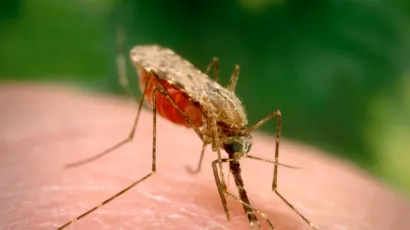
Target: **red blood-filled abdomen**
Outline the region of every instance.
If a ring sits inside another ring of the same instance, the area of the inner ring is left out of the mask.
[[[202,111],[200,107],[189,100],[189,96],[185,93],[179,89],[170,84],[166,80],[161,80],[161,82],[170,96],[179,107],[186,115],[192,122],[194,126],[199,127],[202,125]],[[156,102],[157,112],[162,116],[174,123],[188,127],[191,126],[185,120],[184,118],[165,96],[158,92],[157,93],[156,98]],[[145,95],[144,96],[145,99],[152,107],[153,103],[153,92],[155,85],[159,84],[158,80],[154,77],[151,77],[148,83]],[[148,78],[148,72],[139,70],[140,87],[142,92],[143,92],[146,82]]]

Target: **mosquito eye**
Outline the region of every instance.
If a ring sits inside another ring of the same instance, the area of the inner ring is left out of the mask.
[[[224,146],[225,151],[228,153],[242,152],[243,150],[243,145],[240,143],[236,142],[233,142],[229,143],[225,143]]]

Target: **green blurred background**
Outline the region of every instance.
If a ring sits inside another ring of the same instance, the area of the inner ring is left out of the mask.
[[[285,137],[311,144],[352,161],[381,178],[405,193],[410,195],[410,71],[409,67],[410,41],[410,2],[406,0],[380,0],[376,1],[356,0],[219,0],[198,1],[182,0],[121,1],[117,0],[2,0],[0,10],[0,81],[45,81],[64,82],[95,90],[116,93],[122,92],[117,79],[115,59],[117,54],[116,33],[117,26],[123,26],[127,35],[126,50],[137,44],[157,43],[173,49],[203,70],[215,55],[220,59],[222,84],[226,85],[235,63],[242,65],[237,91],[247,110],[252,124],[276,108],[283,112],[283,133]],[[135,69],[127,61],[128,76],[133,87],[137,85]],[[262,129],[273,133],[275,123],[271,122]]]

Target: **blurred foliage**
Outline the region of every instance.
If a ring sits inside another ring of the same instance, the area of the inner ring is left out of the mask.
[[[410,73],[407,73],[392,89],[381,89],[377,96],[369,103],[369,107],[370,115],[367,129],[366,129],[368,145],[378,161],[384,167],[379,167],[378,173],[383,177],[390,180],[396,184],[400,184],[404,186],[407,191],[410,191],[410,166],[409,168],[410,157],[409,151],[410,143]]]
[[[312,144],[349,159],[405,191],[410,192],[410,155],[409,151],[410,129],[409,62],[410,40],[410,4],[405,0],[385,1],[345,0],[256,0],[195,1],[183,0],[122,1],[116,0],[57,1],[53,0],[3,0],[0,9],[0,78],[4,80],[38,80],[74,82],[91,88],[112,92],[120,91],[116,76],[115,57],[117,53],[116,28],[120,25],[125,28],[127,37],[126,50],[137,44],[148,44],[157,43],[175,50],[203,70],[214,55],[220,59],[222,84],[226,84],[235,64],[241,64],[241,73],[238,84],[237,93],[246,106],[251,124],[256,122],[274,109],[280,109],[283,114],[283,136]],[[136,73],[129,64],[127,70],[132,85],[136,86]],[[272,122],[262,128],[266,131],[273,132],[276,125]]]

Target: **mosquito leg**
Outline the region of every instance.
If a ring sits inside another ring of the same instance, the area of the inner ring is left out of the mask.
[[[311,228],[316,230],[317,229],[314,224],[299,211],[286,199],[280,194],[277,188],[278,186],[277,179],[278,181],[278,166],[281,164],[278,162],[279,156],[279,148],[281,129],[281,120],[282,116],[280,111],[276,110],[263,119],[255,125],[248,129],[246,132],[250,132],[258,128],[264,124],[268,121],[277,116],[276,131],[275,153],[274,170],[273,180],[272,187],[272,191],[274,191],[284,203],[285,203],[307,223]]]
[[[64,229],[74,223],[87,216],[96,210],[103,207],[104,206],[108,203],[112,201],[131,189],[143,181],[147,179],[156,173],[156,101],[157,91],[158,91],[163,94],[163,92],[155,86],[153,92],[153,130],[152,161],[152,167],[151,172],[146,175],[139,180],[133,183],[127,187],[111,197],[107,199],[100,204],[96,206],[84,213],[72,220],[59,227],[58,230]]]
[[[187,165],[186,168],[187,171],[192,174],[196,174],[200,172],[201,168],[204,155],[205,150],[207,145],[208,145],[207,143],[203,143],[203,145],[199,161],[196,169],[192,169],[191,167]]]
[[[75,162],[65,165],[65,168],[70,168],[79,166],[93,161],[106,155],[110,153],[114,150],[117,149],[127,143],[132,141],[135,133],[140,114],[143,104],[144,100],[144,96],[142,96],[140,100],[137,114],[133,125],[130,133],[127,138],[119,142],[113,146],[102,152],[94,156]],[[163,89],[165,88],[159,80],[158,82],[162,85],[162,90],[158,89],[164,96],[181,114],[185,119],[191,126],[203,142],[204,142],[202,133],[197,127],[193,126],[192,122],[179,107],[172,99],[167,92]],[[158,79],[154,71],[150,71],[144,87],[143,95],[145,95],[147,88],[148,84],[152,76]]]
[[[242,200],[231,193],[227,191],[225,191],[225,193],[242,204],[243,205],[252,210],[261,216],[268,224],[272,230],[276,229],[274,227],[274,226],[266,214],[251,206],[250,204],[243,201]],[[255,225],[250,227],[259,227]]]
[[[227,188],[224,175],[221,159],[222,159],[220,147],[219,135],[218,130],[217,123],[215,118],[216,117],[211,114],[208,114],[208,118],[210,118],[212,135],[212,150],[217,152],[217,157],[219,167],[219,171],[221,180],[221,183],[223,187],[223,190],[227,190]],[[219,194],[221,195],[221,199],[225,199],[225,197],[223,194]]]
[[[184,118],[187,123],[191,125],[189,126],[194,129],[194,130],[197,134],[203,143],[203,145],[201,153],[199,162],[196,170],[195,171],[190,169],[191,168],[187,168],[188,171],[195,174],[199,172],[201,167],[204,154],[206,146],[209,144],[204,138],[204,134],[202,132],[198,127],[194,126],[192,122],[189,118],[174,101],[165,89],[165,88],[160,79],[155,75],[156,76],[158,81],[161,86],[161,92],[167,100],[171,103],[173,107],[175,107],[178,111]]]
[[[127,143],[132,141],[134,136],[139,119],[144,100],[144,97],[141,97],[138,108],[136,116],[130,132],[128,136],[128,137],[109,148],[102,152],[98,154],[88,158],[78,161],[71,163],[65,165],[65,168],[70,168],[75,167],[91,162],[108,154],[112,152]],[[143,95],[145,95],[147,88],[149,80],[150,80],[151,75],[150,73],[144,87]]]
[[[58,230],[60,230],[64,229],[78,221],[83,218],[89,215],[89,214],[102,207],[113,200],[120,196],[141,182],[153,175],[153,173],[151,172],[139,180],[135,182],[130,185],[113,196],[107,199],[100,204],[96,206],[84,213],[72,220],[59,227]]]
[[[275,186],[273,190],[279,197],[282,201],[286,203],[287,207],[288,206],[304,220],[312,229],[317,230],[316,226],[306,217],[287,200],[287,199],[283,197],[277,189],[277,183],[275,183],[274,186]],[[276,178],[277,178],[277,174],[273,176]]]
[[[219,65],[219,61],[217,57],[214,57],[211,62],[208,66],[205,72],[207,74],[209,73],[211,68],[213,67],[214,69],[214,74],[215,82],[219,83],[220,81],[219,75],[220,75]],[[229,82],[227,88],[229,91],[234,92],[236,87],[237,82],[239,75],[240,66],[239,65],[235,65],[235,67],[234,72],[233,72]]]
[[[220,71],[219,70],[219,61],[217,57],[214,57],[210,63],[207,67],[205,71],[205,75],[206,74],[208,75],[212,67],[214,70],[214,77],[215,82],[219,83],[220,79],[219,78]]]
[[[301,169],[301,167],[297,166],[290,165],[281,163],[280,162],[276,162],[272,160],[265,158],[258,157],[250,155],[246,155],[248,156],[243,156],[250,159],[266,162],[268,163],[277,164],[279,166],[280,166],[292,169]]]
[[[257,228],[261,228],[259,222],[256,218],[252,212],[252,211],[255,212],[261,216],[268,224],[271,228],[271,229],[275,229],[273,225],[266,214],[258,210],[251,205],[250,204],[246,192],[243,187],[243,183],[242,178],[240,176],[240,169],[239,169],[239,174],[237,173],[238,171],[234,168],[237,166],[231,167],[233,166],[230,166],[232,173],[233,175],[234,173],[235,180],[236,186],[237,184],[239,195],[240,193],[241,198],[239,198],[234,195],[226,190],[222,192],[231,197],[242,204],[244,207],[246,213],[250,222],[251,227]],[[215,178],[217,182],[218,189],[218,191],[221,186],[220,183],[219,178],[217,178],[218,173],[216,164],[218,163],[218,160],[213,160],[212,165],[213,169]],[[229,158],[231,159],[222,158],[221,161],[223,163],[228,163],[226,162],[233,163],[234,165],[238,164],[238,168],[239,166],[239,162],[235,159]],[[238,179],[242,182],[238,185],[237,180]],[[239,176],[238,178],[237,175],[239,175]],[[218,183],[219,180],[219,185]]]
[[[274,171],[274,175],[272,185],[272,189],[274,192],[277,181],[276,174],[277,176],[277,167],[279,163],[278,161],[279,153],[279,148],[281,129],[281,116],[282,118],[281,111],[277,110],[271,113],[263,119],[253,126],[247,129],[245,133],[250,133],[254,130],[260,127],[268,121],[275,117],[277,117],[276,129],[276,133],[275,152],[275,158]]]
[[[160,85],[160,90],[163,95],[171,104],[174,108],[176,108],[179,113],[184,117],[185,121],[189,124],[191,128],[193,128],[196,133],[203,143],[206,143],[204,136],[201,130],[199,130],[199,128],[193,125],[192,121],[190,119],[185,113],[175,102],[171,97],[167,91],[164,89],[166,88],[161,81],[158,76],[154,73],[152,73],[154,77],[158,80],[158,84]]]
[[[281,119],[282,115],[280,110],[275,110],[275,111],[271,113],[261,120],[256,124],[246,130],[246,133],[250,133],[254,130],[259,128],[263,125],[270,120],[275,117],[277,117],[277,127],[276,132],[280,137]],[[279,141],[279,137],[278,136],[277,141]]]
[[[226,192],[226,186],[222,185],[220,178],[221,178],[218,171],[217,166],[217,164],[222,162],[226,162],[227,159],[217,159],[212,162],[212,167],[215,180],[219,194],[221,198],[221,202],[222,202],[225,213],[228,220],[230,220],[230,213],[228,209],[226,197],[225,198],[224,192]]]
[[[128,81],[126,70],[126,59],[124,54],[125,38],[126,40],[125,33],[123,27],[119,26],[117,28],[116,44],[117,42],[117,54],[116,58],[117,74],[119,82],[119,83],[125,91],[127,95],[132,96],[132,91],[129,86]]]
[[[240,67],[239,65],[235,65],[235,67],[234,71],[231,76],[230,80],[228,84],[227,89],[232,92],[235,92],[236,85],[238,80],[239,75]]]

